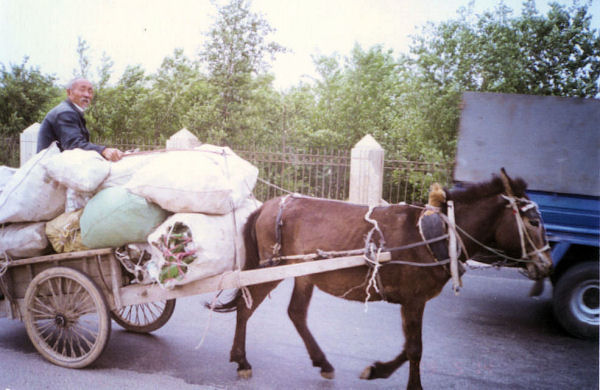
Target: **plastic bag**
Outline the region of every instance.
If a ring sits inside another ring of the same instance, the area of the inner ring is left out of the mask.
[[[149,275],[162,286],[166,288],[219,274],[225,271],[243,267],[245,260],[245,251],[243,239],[243,227],[248,217],[256,208],[260,207],[260,202],[255,200],[247,199],[239,210],[225,215],[212,215],[188,213],[182,213],[171,216],[148,237],[148,242],[152,248],[152,258],[146,265]]]
[[[13,222],[33,222],[50,220],[63,213],[66,199],[66,189],[56,181],[48,177],[42,164],[49,158],[60,153],[58,148],[54,142],[47,148],[41,151],[30,159],[9,179],[0,195],[0,223]]]
[[[81,238],[81,232],[79,222],[83,209],[80,209],[76,211],[64,213],[51,221],[46,223],[45,232],[47,237],[55,252],[60,253],[85,250],[90,249],[83,244]]]
[[[135,173],[130,181],[125,185],[130,191],[156,203],[164,209],[177,213],[197,213],[226,214],[239,207],[244,200],[251,194],[258,176],[258,169],[248,162],[239,157],[228,148],[217,147],[210,145],[204,145],[194,150],[186,151],[170,151],[154,156],[147,164]]]
[[[21,223],[11,224],[0,228],[0,257],[5,257],[6,255],[10,258],[15,258],[32,257],[44,255],[48,250],[48,241],[45,232],[45,222],[35,222],[33,223]]]
[[[82,240],[83,244],[90,248],[117,247],[130,243],[145,242],[148,235],[167,217],[167,213],[158,206],[147,201],[141,197],[130,193],[122,187],[112,187],[99,192],[88,202],[83,211],[80,221]]]

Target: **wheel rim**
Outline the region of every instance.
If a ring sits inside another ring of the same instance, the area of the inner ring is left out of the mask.
[[[105,343],[106,333],[103,317],[100,313],[102,302],[75,279],[67,274],[44,277],[37,282],[28,296],[27,308],[28,314],[28,330],[35,345],[53,363],[69,367],[80,367],[89,364],[90,358],[94,359],[104,347],[99,344]]]
[[[571,304],[574,315],[581,321],[591,325],[599,325],[600,323],[599,293],[600,291],[598,282],[590,280],[583,283],[576,288],[573,293],[573,297]]]
[[[117,311],[117,314],[124,323],[134,326],[145,326],[158,320],[164,311],[167,301],[158,301],[142,304],[136,304],[123,307]]]

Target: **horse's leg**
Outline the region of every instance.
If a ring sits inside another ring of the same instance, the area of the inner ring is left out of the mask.
[[[388,362],[377,362],[365,369],[361,375],[361,379],[366,379],[387,378],[407,360],[410,362],[409,377],[407,389],[421,389],[420,370],[420,362],[422,354],[422,322],[425,303],[412,303],[403,304],[401,310],[403,322],[403,329],[405,337],[405,343],[404,350],[394,359]]]
[[[245,346],[247,323],[249,319],[255,310],[265,298],[281,281],[276,281],[247,287],[252,299],[252,306],[248,308],[243,297],[239,297],[237,304],[237,319],[234,340],[230,355],[230,361],[238,363],[238,367],[237,371],[240,378],[247,379],[252,376],[252,368],[246,358],[246,350]]]
[[[307,326],[307,313],[314,287],[314,285],[305,277],[296,277],[294,287],[288,310],[288,314],[302,339],[306,347],[312,362],[313,366],[321,368],[321,375],[327,379],[334,379],[334,369],[328,361]]]

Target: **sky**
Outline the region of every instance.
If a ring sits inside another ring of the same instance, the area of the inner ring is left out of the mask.
[[[202,0],[0,0],[0,62],[6,66],[21,64],[25,56],[29,57],[28,64],[39,68],[42,73],[56,76],[59,83],[66,83],[73,75],[73,70],[78,68],[77,45],[79,36],[89,44],[88,54],[91,60],[93,82],[102,56],[106,54],[114,61],[112,82],[116,82],[127,66],[140,64],[147,74],[154,73],[165,57],[173,54],[174,49],[181,48],[187,57],[195,59],[215,19],[216,13],[215,1]],[[457,10],[468,5],[470,0],[255,0],[250,3],[252,11],[261,14],[276,31],[269,38],[289,49],[287,53],[278,55],[272,63],[271,70],[275,75],[275,87],[284,89],[316,76],[312,56],[337,54],[343,57],[348,56],[356,42],[366,49],[379,44],[397,54],[407,53],[411,39],[427,21],[438,22],[457,17]],[[492,9],[500,2],[496,0],[473,0],[475,14]],[[589,10],[592,15],[592,27],[600,30],[600,0],[593,0]],[[520,14],[523,0],[503,0],[516,14]],[[538,0],[535,5],[543,15],[548,10],[547,1]],[[571,0],[558,0],[559,4],[570,5]],[[221,5],[225,0],[216,0]]]

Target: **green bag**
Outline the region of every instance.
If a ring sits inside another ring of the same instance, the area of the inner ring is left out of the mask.
[[[83,244],[90,248],[118,247],[130,243],[145,242],[148,235],[167,218],[168,213],[155,204],[148,201],[142,197],[133,194],[121,187],[111,187],[98,192],[86,205],[80,220],[81,234]]]

